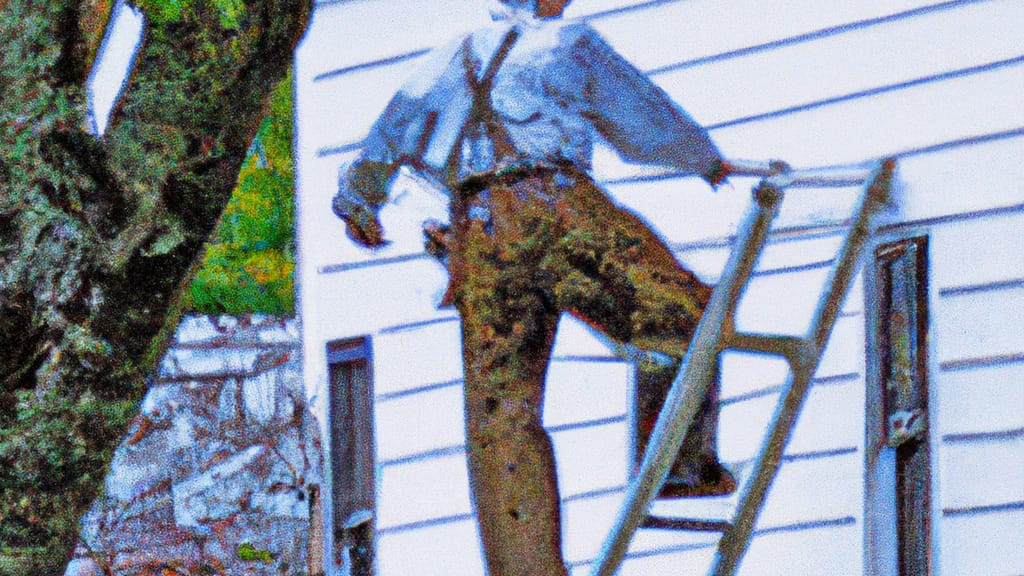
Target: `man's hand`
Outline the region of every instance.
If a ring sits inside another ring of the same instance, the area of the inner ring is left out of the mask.
[[[335,212],[346,224],[346,234],[353,240],[364,246],[371,247],[379,247],[389,243],[384,239],[382,226],[373,211],[364,206],[351,207],[346,211],[339,212],[337,198],[334,205]]]
[[[729,162],[722,160],[716,160],[712,169],[710,172],[704,175],[705,180],[714,188],[716,189],[725,182],[725,181],[734,171],[734,167]]]
[[[376,247],[388,244],[383,237],[383,231],[377,216],[377,208],[387,201],[387,191],[390,181],[398,166],[386,163],[360,159],[351,165],[342,167],[339,174],[338,191],[332,202],[333,212],[346,223],[346,232],[349,237],[364,246]]]

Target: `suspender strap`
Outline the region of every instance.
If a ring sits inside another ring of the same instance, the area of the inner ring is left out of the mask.
[[[462,45],[462,54],[467,83],[471,91],[472,101],[470,111],[450,152],[445,167],[447,183],[453,191],[457,180],[460,156],[465,139],[482,126],[493,145],[496,158],[514,158],[515,148],[505,127],[498,121],[491,102],[491,93],[495,76],[520,35],[519,29],[513,27],[506,34],[481,78],[477,81],[478,62],[473,59],[472,38],[468,36]]]

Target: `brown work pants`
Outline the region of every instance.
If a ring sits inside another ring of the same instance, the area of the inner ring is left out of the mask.
[[[638,381],[641,407],[639,444],[642,450],[653,421],[643,414],[645,401],[655,416],[710,294],[711,289],[679,265],[669,250],[638,217],[614,205],[586,174],[570,168],[544,168],[514,175],[484,177],[454,192],[448,254],[452,279],[451,296],[462,318],[465,383],[465,405],[471,487],[491,576],[552,576],[566,573],[561,554],[560,509],[552,444],[541,423],[544,381],[559,315],[566,310],[619,342],[671,356],[675,366],[640,366]],[[716,462],[714,440],[717,390],[711,390],[704,410],[689,430],[674,473],[698,475],[701,463]]]

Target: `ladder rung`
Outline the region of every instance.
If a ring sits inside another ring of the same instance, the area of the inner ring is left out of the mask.
[[[874,163],[867,163],[842,167],[824,168],[794,169],[777,161],[758,161],[744,160],[731,158],[726,160],[732,168],[730,176],[737,177],[758,177],[765,178],[781,175],[785,176],[783,188],[806,187],[849,187],[862,185],[872,174]]]
[[[725,520],[714,520],[683,518],[666,517],[648,515],[641,523],[642,528],[706,532],[724,532],[732,527],[731,523]]]
[[[741,333],[734,333],[725,342],[724,348],[779,355],[786,357],[795,365],[802,362],[812,344],[808,339],[794,336],[765,334]]]

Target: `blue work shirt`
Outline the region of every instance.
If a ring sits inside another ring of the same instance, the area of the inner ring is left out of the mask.
[[[377,211],[387,198],[387,183],[399,166],[407,165],[443,186],[449,187],[467,175],[490,171],[507,162],[570,163],[585,171],[591,170],[593,143],[599,138],[611,145],[627,161],[657,165],[701,176],[715,184],[723,168],[721,156],[704,129],[643,74],[614,51],[590,26],[580,21],[534,20],[499,23],[476,31],[434,52],[420,70],[400,89],[371,128],[359,159],[342,167],[334,207],[338,215]],[[471,130],[474,91],[489,87],[489,111],[514,149],[513,158],[499,157],[487,129]],[[503,54],[490,85],[480,83],[511,31],[516,36],[510,50]]]

